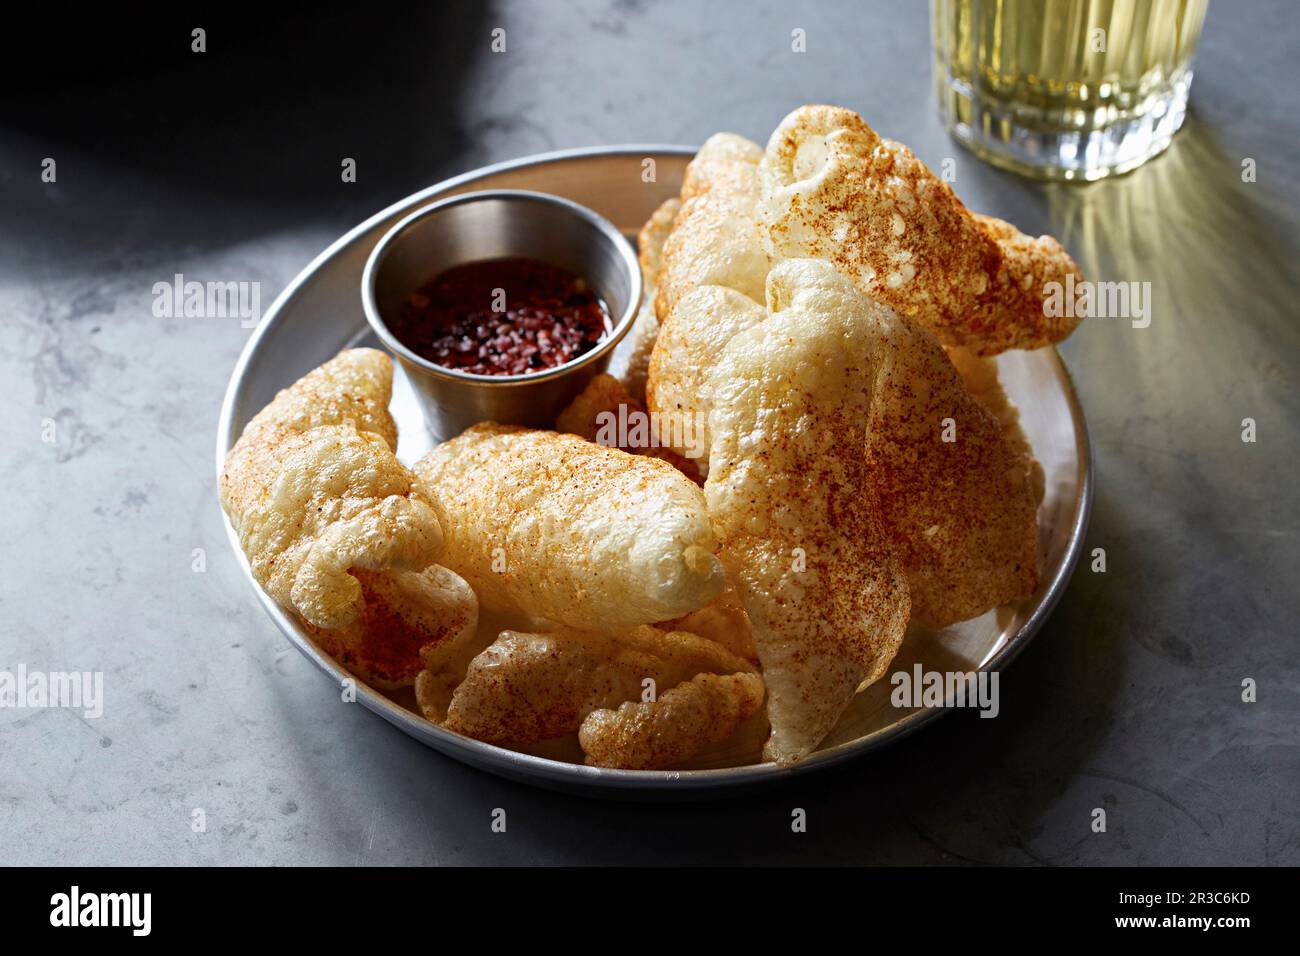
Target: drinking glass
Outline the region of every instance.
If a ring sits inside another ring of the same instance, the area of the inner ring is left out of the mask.
[[[935,77],[941,113],[952,135],[978,155],[996,165],[1042,179],[1091,180],[1128,172],[1164,150],[1183,122],[1192,75],[1192,61],[1209,0],[932,0]]]

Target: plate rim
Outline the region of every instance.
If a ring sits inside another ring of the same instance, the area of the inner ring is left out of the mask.
[[[343,668],[301,635],[289,615],[257,584],[232,524],[222,509],[222,518],[230,545],[259,602],[285,638],[337,684],[354,681],[357,701],[413,738],[453,759],[504,777],[557,789],[597,796],[632,795],[637,792],[699,794],[711,791],[732,791],[781,782],[840,765],[904,737],[953,709],[945,707],[915,709],[890,726],[814,753],[788,768],[765,762],[737,767],[674,771],[628,770],[592,767],[509,750],[445,730],[392,701]],[[515,169],[589,157],[635,155],[694,156],[699,147],[670,144],[624,144],[548,151],[475,168],[403,197],[351,228],[312,259],[279,293],[243,346],[223,396],[215,443],[216,474],[219,482],[227,453],[238,437],[232,434],[233,409],[254,353],[300,288],[340,251],[389,218],[464,185]],[[1056,346],[1046,349],[1062,387],[1074,426],[1081,474],[1077,509],[1071,523],[1064,560],[1032,613],[1002,648],[979,670],[993,672],[1005,668],[1024,650],[1060,601],[1080,558],[1091,513],[1094,481],[1094,453],[1085,415],[1073,379]]]

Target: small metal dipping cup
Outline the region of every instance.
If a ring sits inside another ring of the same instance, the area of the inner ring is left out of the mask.
[[[373,249],[363,272],[361,294],[367,320],[384,345],[397,357],[420,400],[428,427],[439,442],[452,438],[482,420],[546,428],[594,376],[605,370],[615,346],[631,328],[642,301],[642,278],[634,249],[610,222],[579,204],[543,193],[515,190],[492,190],[464,194],[421,208],[395,225]],[[447,269],[477,260],[527,256],[563,268],[583,278],[606,304],[613,326],[611,333],[589,351],[560,366],[522,375],[482,375],[444,367],[415,354],[398,340],[385,323],[384,316],[399,316],[413,293]]]

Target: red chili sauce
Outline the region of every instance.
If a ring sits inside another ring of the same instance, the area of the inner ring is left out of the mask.
[[[388,323],[396,338],[418,355],[444,367],[477,374],[513,376],[557,367],[589,351],[613,330],[606,305],[582,278],[564,269],[530,258],[518,257],[476,261],[448,269],[411,295],[397,320]]]

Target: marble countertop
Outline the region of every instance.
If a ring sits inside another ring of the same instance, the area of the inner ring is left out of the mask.
[[[190,23],[108,31],[58,73],[7,85],[0,125],[0,378],[13,401],[0,420],[8,519],[0,524],[0,669],[102,671],[104,715],[92,720],[71,709],[0,709],[0,863],[171,864],[913,863],[1172,864],[1300,864],[1297,483],[1300,466],[1297,108],[1298,12],[1282,1],[1210,6],[1186,125],[1167,154],[1128,177],[1084,188],[1036,185],[978,163],[943,133],[932,102],[926,4],[841,3],[619,3],[462,4],[382,22],[210,21],[205,54],[190,53]],[[557,148],[635,142],[697,143],[721,128],[762,140],[791,107],[818,100],[850,106],[933,165],[955,158],[958,194],[972,207],[1061,238],[1090,276],[1152,283],[1152,325],[1090,320],[1065,346],[1095,441],[1097,491],[1087,547],[1106,549],[1106,574],[1081,566],[1056,612],[1003,678],[999,720],[959,712],[867,760],[776,790],[717,802],[665,805],[587,801],[506,782],[432,753],[360,707],[340,706],[337,691],[284,640],[258,606],[226,541],[215,493],[214,430],[227,378],[250,331],[236,319],[157,318],[152,287],[173,277],[261,283],[263,308],[325,245],[370,214],[420,187],[481,164]],[[340,182],[342,158],[357,160],[357,182]],[[791,29],[806,30],[807,53],[791,53]],[[790,832],[794,807],[807,810],[807,833]],[[1107,833],[1090,830],[1095,807],[1107,809]],[[506,29],[507,51],[489,52],[494,28]],[[507,833],[490,829],[494,808],[508,811]],[[57,182],[41,181],[43,158],[56,159]],[[1256,420],[1257,441],[1241,441],[1242,419]],[[1242,159],[1255,159],[1258,180],[1242,182]],[[1256,681],[1257,702],[1242,701],[1243,679]]]

